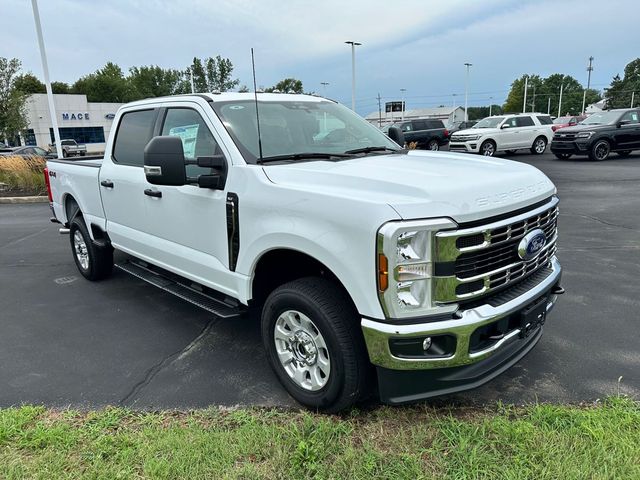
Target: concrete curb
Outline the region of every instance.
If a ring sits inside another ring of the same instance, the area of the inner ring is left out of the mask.
[[[49,201],[47,196],[25,196],[21,197],[0,197],[0,204],[15,204],[36,203],[48,203]]]

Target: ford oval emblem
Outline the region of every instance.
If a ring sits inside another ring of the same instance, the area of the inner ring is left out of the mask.
[[[546,244],[546,236],[542,229],[535,229],[524,236],[518,245],[518,255],[522,260],[527,261],[534,259],[541,251]]]

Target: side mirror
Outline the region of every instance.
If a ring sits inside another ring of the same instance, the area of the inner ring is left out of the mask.
[[[144,170],[147,181],[154,185],[183,186],[186,182],[185,161],[182,140],[176,136],[158,136],[151,139],[146,146],[144,150]]]
[[[622,126],[627,125],[631,123],[629,120],[619,120],[616,125],[618,129],[619,128]]]
[[[390,126],[388,131],[387,136],[401,147],[405,148],[404,147],[405,143],[404,135],[402,131],[399,127],[394,126]]]
[[[502,124],[500,128],[503,129],[510,128],[510,124],[506,123],[504,124]]]
[[[207,188],[223,190],[225,186],[228,166],[225,157],[222,155],[215,155],[211,156],[202,156],[197,158],[195,162],[189,161],[186,163],[196,165],[203,168],[209,168],[215,171],[216,173],[208,175],[200,175],[196,178],[188,178],[189,182],[194,182],[201,188]]]

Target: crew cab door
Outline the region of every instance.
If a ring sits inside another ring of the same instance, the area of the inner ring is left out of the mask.
[[[497,148],[500,150],[506,150],[516,148],[518,136],[517,128],[517,117],[508,117],[501,125],[501,129],[499,133],[495,135],[497,142]],[[510,125],[507,127],[502,129],[503,125]]]
[[[229,284],[229,267],[227,221],[227,199],[225,190],[201,188],[193,184],[180,186],[152,186],[150,190],[157,193],[145,196],[148,231],[151,235],[149,248],[156,263],[177,273],[183,274],[224,292]],[[158,135],[178,136],[182,139],[185,160],[194,160],[198,157],[224,154],[220,141],[212,123],[199,103],[186,101],[171,103],[160,111]],[[191,178],[212,173],[211,169],[186,164],[186,175]]]
[[[143,170],[144,148],[153,135],[158,110],[153,108],[125,111],[117,121],[117,128],[112,145],[107,145],[106,154],[101,167],[98,185],[107,222],[107,231],[114,246],[134,255],[144,255],[147,242],[145,233],[148,232],[148,221],[145,209],[145,198],[143,191],[148,184]]]

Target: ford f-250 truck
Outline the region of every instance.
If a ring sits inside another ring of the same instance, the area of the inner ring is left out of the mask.
[[[83,160],[48,160],[46,172],[54,218],[70,236],[71,250],[78,269],[88,280],[101,280],[112,272],[115,248],[127,256],[117,267],[222,317],[235,318],[253,307],[260,312],[263,342],[271,366],[288,392],[303,405],[326,411],[339,411],[376,392],[384,403],[403,403],[475,387],[502,373],[529,352],[541,336],[543,325],[560,292],[561,267],[556,257],[558,201],[553,183],[536,168],[516,162],[458,154],[403,150],[400,129],[389,131],[395,142],[347,108],[321,97],[298,95],[224,93],[149,99],[120,107],[103,157]]]

